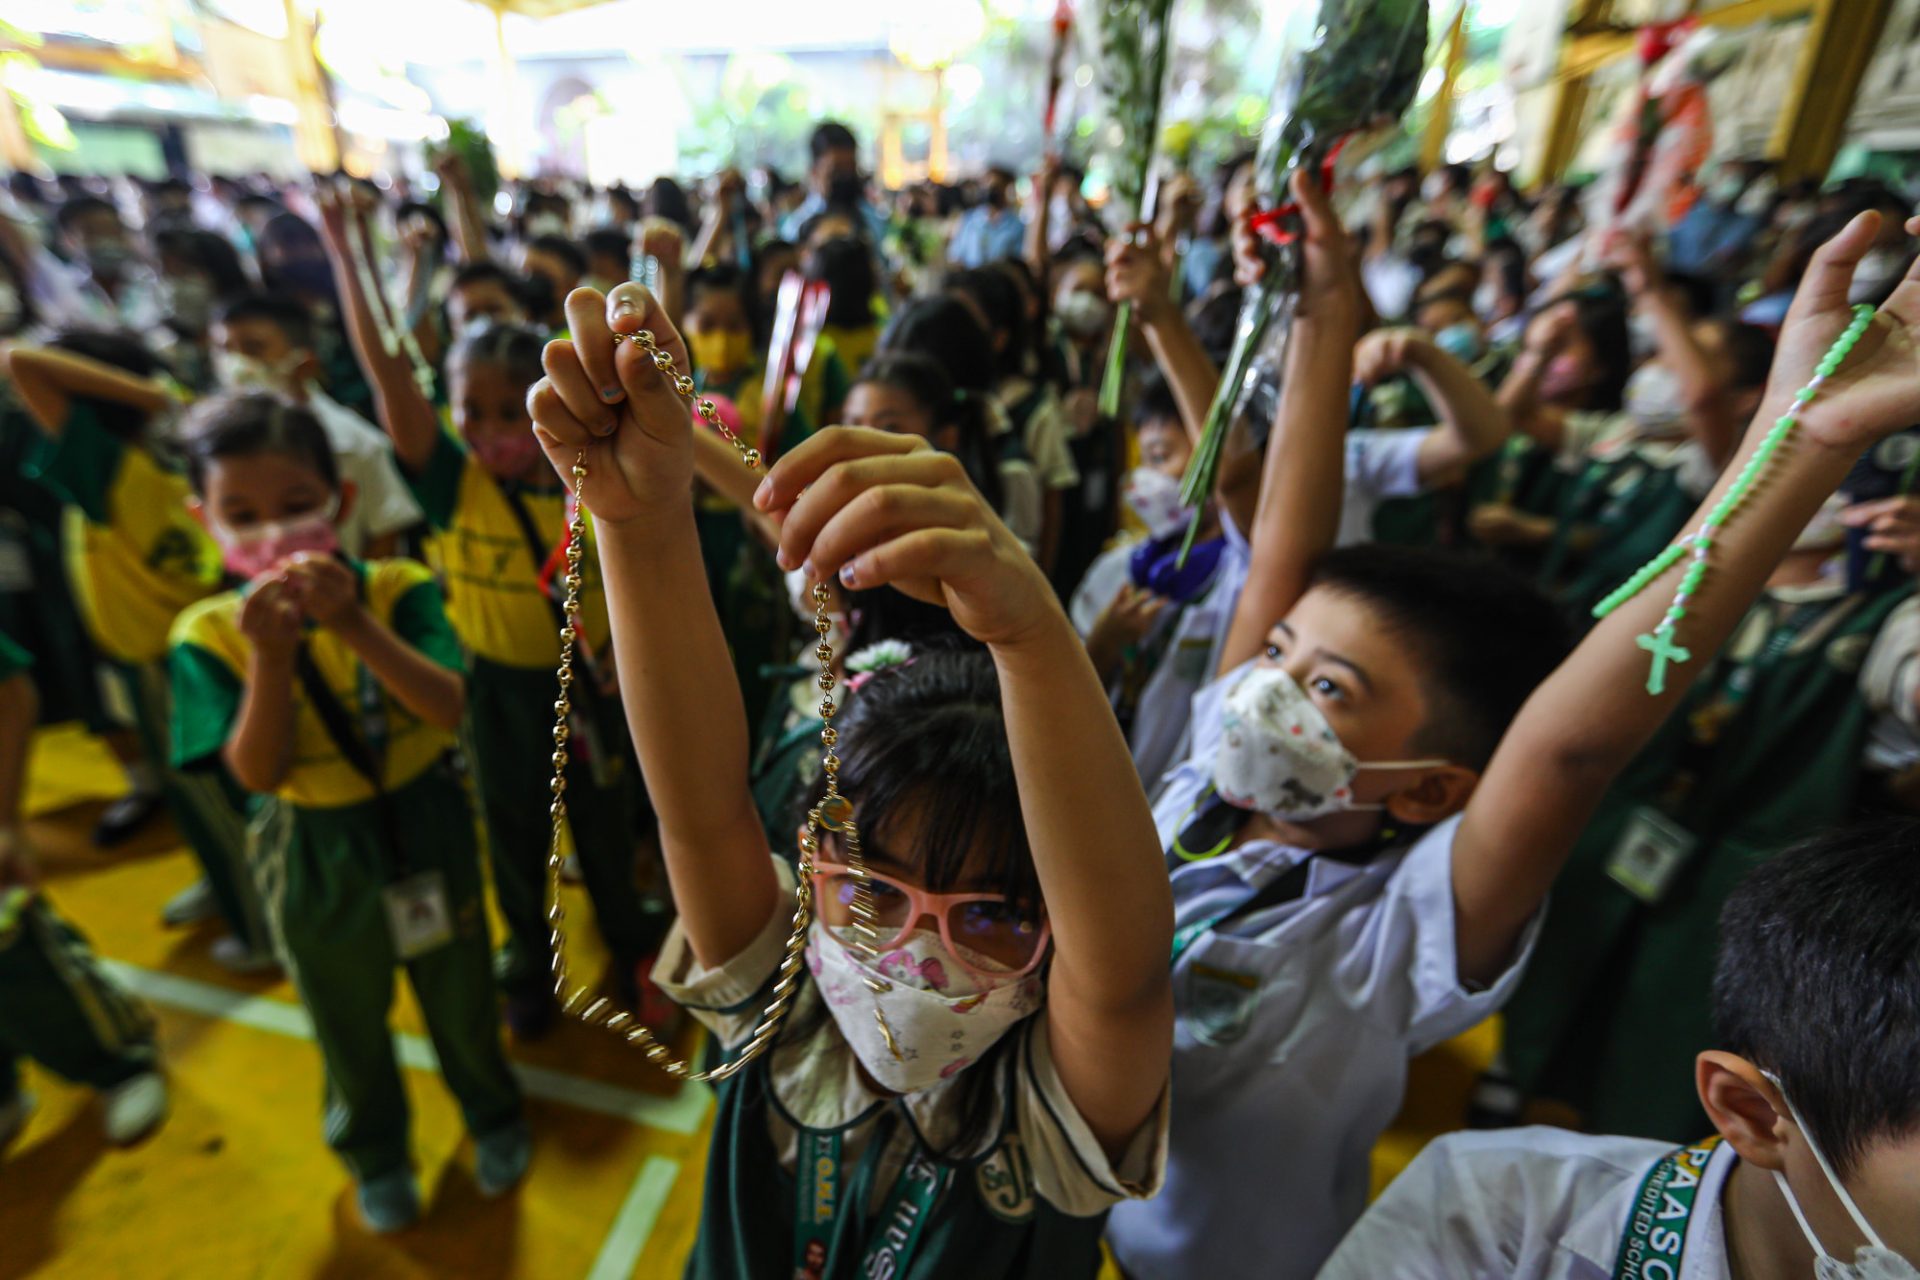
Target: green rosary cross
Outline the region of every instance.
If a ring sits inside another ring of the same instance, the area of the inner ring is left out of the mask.
[[[1651,632],[1637,637],[1638,646],[1649,653],[1651,662],[1646,691],[1655,697],[1664,694],[1669,666],[1689,662],[1693,654],[1676,642],[1677,627],[1687,615],[1687,605],[1703,582],[1717,534],[1746,499],[1799,422],[1800,415],[1830,377],[1834,375],[1872,323],[1876,308],[1861,304],[1853,308],[1853,319],[1819,362],[1814,377],[1796,393],[1788,411],[1776,420],[1725,494],[1704,519],[1701,528],[1666,548],[1592,609],[1595,619],[1603,619],[1637,596],[1683,558],[1692,555],[1667,612]]]

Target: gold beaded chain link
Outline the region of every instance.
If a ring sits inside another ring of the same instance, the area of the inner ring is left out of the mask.
[[[876,951],[872,894],[851,802],[839,792],[835,690],[827,608],[832,596],[824,583],[814,585],[816,656],[822,667],[816,679],[823,695],[819,708],[825,792],[819,804],[809,810],[800,843],[793,921],[770,1000],[745,1045],[731,1060],[706,1072],[695,1071],[633,1015],[571,981],[566,953],[565,913],[559,898],[563,830],[567,816],[565,771],[569,760],[571,700],[582,581],[579,565],[586,539],[583,487],[588,474],[583,450],[571,466],[573,502],[568,524],[564,608],[553,741],[547,895],[555,994],[564,1011],[590,1025],[603,1027],[639,1047],[653,1064],[673,1076],[691,1082],[719,1082],[735,1074],[769,1048],[797,993],[813,911],[813,872],[822,829],[835,832],[856,887],[850,908],[856,940],[853,948],[870,959]],[[721,421],[713,400],[696,396],[693,378],[676,372],[673,356],[659,348],[650,330],[614,337],[615,343],[631,340],[648,353],[656,369],[737,452],[750,469],[759,466],[760,456]],[[891,1029],[875,1011],[891,1048]]]

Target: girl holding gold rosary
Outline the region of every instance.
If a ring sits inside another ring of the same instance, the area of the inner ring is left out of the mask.
[[[747,721],[702,567],[692,497],[694,440],[684,346],[652,296],[631,284],[605,297],[583,288],[566,301],[572,340],[550,343],[531,403],[537,438],[594,516],[625,706],[659,824],[679,919],[655,972],[663,987],[716,1033],[723,1055],[705,1212],[688,1275],[1058,1276],[1093,1272],[1104,1210],[1158,1187],[1173,1009],[1166,971],[1172,907],[1148,808],[1098,679],[1043,575],[971,486],[958,462],[915,438],[847,428],[823,432],[788,452],[760,486],[754,505],[782,521],[781,564],[857,588],[885,583],[948,608],[985,653],[925,652],[870,679],[845,722],[834,721],[830,646],[821,644],[824,777],[793,863],[770,848],[749,794]],[[646,1032],[594,1004],[584,1014],[644,1043]],[[688,1072],[653,1043],[647,1053],[680,1075]]]

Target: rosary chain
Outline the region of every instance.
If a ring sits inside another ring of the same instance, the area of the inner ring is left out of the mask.
[[[813,912],[813,873],[822,830],[834,831],[856,887],[850,905],[856,949],[868,959],[876,952],[872,890],[850,801],[839,792],[835,689],[828,606],[832,597],[824,582],[813,587],[821,701],[824,795],[810,811],[801,837],[791,926],[771,997],[744,1046],[728,1061],[708,1071],[695,1071],[632,1014],[572,983],[567,958],[564,909],[559,898],[563,837],[567,816],[566,787],[575,656],[580,629],[581,559],[586,539],[586,510],[582,495],[588,473],[584,450],[573,462],[563,607],[553,738],[549,843],[546,892],[555,994],[566,1014],[624,1037],[665,1073],[690,1082],[719,1082],[737,1073],[771,1045],[797,994]],[[750,469],[759,466],[761,456],[723,423],[711,398],[697,397],[693,378],[677,371],[672,356],[660,348],[650,330],[614,337],[616,343],[630,339],[648,353],[655,368],[736,451]],[[883,1016],[875,1014],[891,1048],[894,1040]],[[884,981],[867,979],[876,992],[888,989]]]

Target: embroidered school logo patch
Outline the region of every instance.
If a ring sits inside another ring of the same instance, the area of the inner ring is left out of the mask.
[[[1260,980],[1255,976],[1196,963],[1191,968],[1189,1022],[1197,1038],[1208,1043],[1229,1044],[1242,1038],[1250,1026],[1260,992]]]
[[[995,1217],[1012,1224],[1024,1224],[1033,1218],[1037,1204],[1030,1162],[1018,1135],[1010,1133],[976,1169],[976,1184],[981,1200]]]

